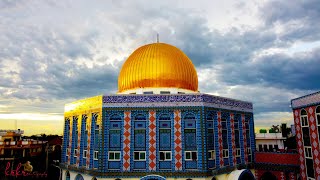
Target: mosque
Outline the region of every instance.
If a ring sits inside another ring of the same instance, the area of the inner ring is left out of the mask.
[[[60,166],[62,170],[61,175],[62,179],[82,180],[121,179],[162,180],[169,179],[202,179],[213,180],[228,179],[232,180],[255,179],[250,169],[253,169],[255,147],[254,134],[253,107],[252,103],[233,99],[201,93],[198,90],[198,79],[196,70],[191,60],[179,49],[171,45],[159,42],[142,46],[133,52],[124,63],[118,78],[118,94],[102,95],[79,100],[65,105],[65,119],[62,155]]]

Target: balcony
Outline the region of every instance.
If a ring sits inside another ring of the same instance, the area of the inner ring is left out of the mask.
[[[281,135],[283,134],[281,133],[256,133],[255,135],[255,139],[275,139],[279,140],[280,139],[284,139],[282,140],[287,139]]]
[[[271,152],[255,152],[256,163],[276,164],[279,165],[292,165],[294,166],[299,165],[299,154],[297,153],[289,153]]]

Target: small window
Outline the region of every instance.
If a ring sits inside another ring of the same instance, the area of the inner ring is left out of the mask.
[[[276,150],[280,149],[279,148],[277,144],[275,145],[274,146],[275,151]]]
[[[248,155],[251,155],[251,148],[247,148],[247,151]]]
[[[197,159],[197,152],[195,151],[185,151],[185,160],[188,161],[196,161]]]
[[[307,158],[311,158],[312,160],[312,148],[310,147],[305,147],[305,157]]]
[[[260,144],[258,149],[259,149],[260,152],[264,151],[263,150],[263,146]]]
[[[160,94],[170,94],[170,91],[160,91]]]
[[[273,145],[271,144],[269,144],[269,151],[272,152],[273,150]]]
[[[241,149],[237,148],[236,151],[236,157],[240,157],[241,155]]]
[[[178,92],[178,94],[185,94],[185,92]]]
[[[160,151],[160,161],[171,161],[171,151]]]
[[[87,155],[87,150],[84,150],[83,153],[83,158],[86,159]]]
[[[215,151],[213,150],[209,150],[208,153],[208,159],[210,160],[214,160],[216,155],[215,156]]]
[[[319,105],[316,109],[316,116],[318,127],[320,124],[320,107]]]
[[[308,121],[307,112],[303,109],[301,112],[301,126],[303,127],[307,127],[308,125]]]
[[[146,152],[144,151],[135,151],[134,154],[134,160],[137,161],[145,161],[146,159]]]
[[[147,92],[143,92],[143,94],[153,94],[153,91],[145,91]]]
[[[229,153],[228,149],[223,149],[223,158],[228,158],[229,157]]]
[[[94,151],[94,160],[98,160],[98,151]]]
[[[109,151],[108,155],[110,155],[108,157],[109,161],[120,161],[120,152],[118,151]]]
[[[77,157],[78,153],[78,149],[74,149],[74,157]]]

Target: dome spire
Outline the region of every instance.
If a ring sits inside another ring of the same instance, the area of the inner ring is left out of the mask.
[[[157,43],[159,43],[159,33],[157,33]]]

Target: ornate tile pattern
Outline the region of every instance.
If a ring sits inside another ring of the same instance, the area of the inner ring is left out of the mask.
[[[285,180],[284,171],[283,173],[281,170],[280,175],[281,180]]]
[[[311,143],[312,147],[313,157],[314,166],[315,174],[316,179],[320,179],[320,163],[319,140],[318,136],[319,137],[317,129],[317,124],[315,114],[315,106],[313,106],[306,109],[308,114],[309,126]]]
[[[253,108],[252,103],[248,102],[231,99],[212,95],[204,94],[191,94],[169,95],[109,95],[103,96],[103,106],[106,107],[129,106],[133,105],[137,107],[163,106],[174,107],[178,105],[181,106],[201,106],[205,105],[211,107],[216,107],[226,109],[242,111],[248,112],[252,112]]]
[[[306,179],[306,172],[304,150],[302,139],[302,131],[300,121],[300,110],[298,109],[296,110],[294,110],[294,120],[296,131],[297,148],[299,153],[300,167],[300,174],[302,178],[302,179]]]
[[[156,112],[154,110],[150,110],[149,113],[149,170],[152,171],[156,171]]]
[[[131,112],[129,111],[125,111],[124,114],[124,124],[123,145],[123,171],[130,171],[130,145],[131,127]]]
[[[182,146],[181,129],[181,111],[179,110],[175,110],[174,113],[174,148],[175,166],[175,170],[180,171],[182,170]]]
[[[296,180],[295,174],[292,172],[291,171],[289,175],[290,175],[289,179],[290,177],[290,180]]]
[[[220,162],[219,163],[220,167],[224,166],[224,162],[223,153],[222,154],[223,150],[223,146],[222,142],[223,144],[222,135],[222,131],[221,116],[221,112],[219,111],[217,112],[218,122],[218,134],[219,150],[219,158]]]
[[[312,105],[319,104],[320,102],[320,91],[309,95],[308,95],[295,99],[291,100],[291,105],[293,109],[299,108]]]
[[[259,170],[255,169],[255,179],[260,179],[259,174]]]
[[[88,116],[86,123],[88,133],[87,138],[87,147],[86,162],[86,168],[90,168],[90,155],[91,145],[90,147],[91,143],[90,144],[91,140],[91,129],[92,115],[91,112]]]
[[[247,165],[248,161],[248,158],[247,145],[246,131],[245,120],[245,115],[243,114],[241,114],[242,131],[243,138],[244,156],[245,162]]]
[[[235,139],[235,135],[234,128],[235,130],[234,121],[234,115],[232,112],[230,115],[230,123],[231,129],[232,135],[231,133],[232,148],[232,155],[233,159],[232,160],[233,164],[230,165],[236,165],[237,160],[236,159],[236,148]]]
[[[72,130],[73,124],[73,122],[70,118],[69,123],[69,137],[68,152],[68,160],[67,161],[70,166],[71,157],[72,143],[72,132],[73,128]]]

